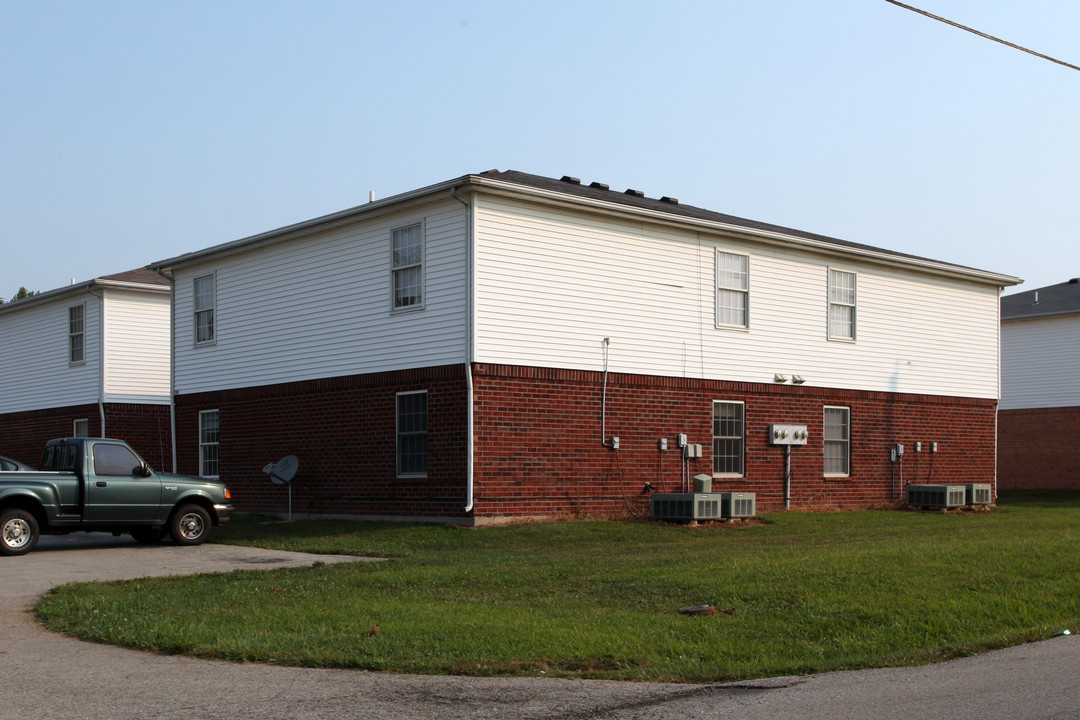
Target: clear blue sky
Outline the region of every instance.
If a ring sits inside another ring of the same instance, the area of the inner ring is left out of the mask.
[[[370,189],[380,198],[472,172],[513,169],[556,177],[568,174],[749,218],[1021,277],[1023,291],[1080,276],[1080,73],[876,0],[548,1],[375,2],[247,0],[0,0],[0,231],[3,235],[0,297],[9,298],[21,286],[45,291],[365,203]],[[1069,0],[908,0],[910,4],[1079,66],[1080,2]]]

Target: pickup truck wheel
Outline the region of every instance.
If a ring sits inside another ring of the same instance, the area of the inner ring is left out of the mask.
[[[169,527],[170,534],[175,542],[181,545],[197,545],[206,541],[209,537],[212,525],[209,513],[199,505],[186,505],[177,509],[171,519]]]
[[[0,513],[0,555],[13,556],[22,555],[30,551],[37,543],[39,536],[39,528],[35,517],[29,512],[19,509],[11,509]]]

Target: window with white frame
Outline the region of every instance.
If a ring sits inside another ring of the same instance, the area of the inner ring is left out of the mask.
[[[826,406],[824,410],[824,425],[823,429],[824,447],[824,474],[834,476],[846,476],[850,474],[850,408]]]
[[[397,393],[396,400],[397,476],[406,476],[421,477],[426,476],[428,467],[428,398],[427,391]]]
[[[749,260],[748,256],[718,250],[716,254],[716,279],[717,283],[716,306],[716,326],[749,327]]]
[[[220,440],[219,423],[219,410],[206,410],[199,413],[199,474],[203,477],[214,478],[219,477],[219,444]]]
[[[424,253],[423,228],[421,222],[405,227],[392,230],[392,265],[391,269],[392,309],[399,310],[422,307],[424,300],[424,285],[423,262]]]
[[[73,437],[89,437],[89,419],[75,419],[73,423]]]
[[[73,365],[85,363],[85,305],[77,305],[68,308],[69,312],[69,363]]]
[[[743,402],[713,401],[713,475],[742,476],[744,472],[745,440],[745,407]]]
[[[195,340],[196,344],[213,344],[216,338],[215,329],[216,279],[214,274],[195,278],[194,283],[194,299],[193,297]]]
[[[855,273],[829,269],[829,302],[828,335],[830,339],[856,340],[856,277]]]

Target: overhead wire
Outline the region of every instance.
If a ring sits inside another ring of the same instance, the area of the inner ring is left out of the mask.
[[[899,7],[906,9],[985,38],[1069,68],[1080,71],[1080,67],[1057,59],[985,33],[909,5],[893,0],[885,0],[888,2]]]

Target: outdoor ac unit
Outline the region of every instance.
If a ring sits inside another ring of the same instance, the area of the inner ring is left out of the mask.
[[[677,493],[675,494],[654,494],[651,498],[651,516],[656,519],[685,521],[700,520],[710,520],[737,517],[750,517],[755,515],[755,493]]]
[[[721,493],[721,513],[723,517],[728,518],[753,517],[756,515],[756,494],[743,492],[730,492],[728,493]]]
[[[990,505],[992,497],[992,489],[990,484],[973,483],[965,484],[966,494],[966,505]]]
[[[965,485],[938,485],[907,485],[906,490],[906,503],[911,506],[924,507],[934,507],[947,508],[964,506],[967,502],[967,489]]]

